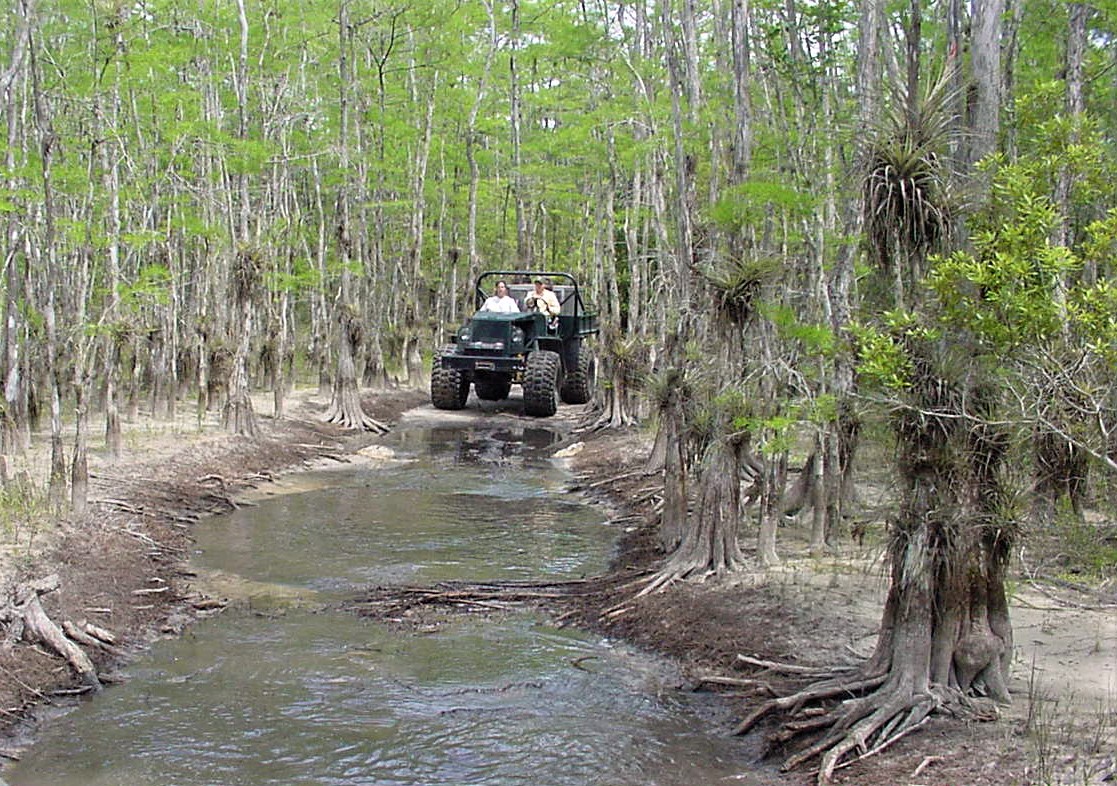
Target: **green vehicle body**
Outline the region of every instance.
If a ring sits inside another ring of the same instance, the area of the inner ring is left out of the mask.
[[[561,272],[513,270],[509,271],[487,271],[478,277],[475,287],[478,310],[500,279],[508,282],[509,293],[523,310],[524,298],[533,291],[532,280],[539,277],[550,280],[562,310],[557,318],[535,312],[501,313],[479,310],[455,332],[454,343],[438,351],[434,357],[431,380],[431,399],[436,408],[451,410],[464,408],[471,384],[479,399],[497,401],[507,398],[511,387],[518,384],[523,388],[525,414],[546,417],[555,414],[559,397],[564,403],[583,404],[592,398],[596,369],[595,360],[586,340],[599,333],[596,311],[586,305],[582,291],[573,275]]]

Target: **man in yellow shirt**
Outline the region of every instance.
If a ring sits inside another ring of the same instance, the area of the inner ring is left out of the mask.
[[[543,278],[535,278],[533,282],[534,286],[534,292],[529,294],[524,301],[525,307],[530,311],[534,310],[551,317],[557,317],[560,313],[561,307],[554,292],[545,288]]]

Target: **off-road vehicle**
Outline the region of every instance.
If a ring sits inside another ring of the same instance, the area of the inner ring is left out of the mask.
[[[454,344],[444,347],[434,355],[431,380],[432,404],[439,409],[456,410],[465,407],[471,383],[479,400],[498,401],[507,398],[513,384],[522,386],[525,414],[547,418],[556,412],[558,399],[570,404],[581,404],[590,401],[595,381],[595,360],[585,340],[598,333],[596,312],[586,305],[577,281],[569,273],[522,271],[487,271],[478,277],[475,287],[477,308],[481,307],[498,281],[506,280],[510,294],[521,310],[515,314],[479,310],[455,332]],[[557,317],[549,317],[530,308],[524,302],[533,296],[533,282],[537,277],[549,281],[562,310]]]

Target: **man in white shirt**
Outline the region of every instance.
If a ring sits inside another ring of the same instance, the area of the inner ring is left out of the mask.
[[[488,311],[500,313],[514,313],[519,312],[519,308],[514,298],[509,295],[507,285],[505,281],[502,280],[497,282],[494,296],[488,297],[480,309],[483,311]]]

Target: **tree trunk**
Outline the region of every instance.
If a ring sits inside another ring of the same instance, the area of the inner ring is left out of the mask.
[[[4,383],[4,404],[0,419],[0,454],[7,455],[24,450],[30,445],[30,432],[27,417],[26,381],[22,373],[20,314],[22,282],[21,269],[26,262],[19,250],[21,231],[18,217],[10,214],[5,220],[9,245],[5,250],[4,278],[5,282],[3,339]],[[20,92],[17,88],[24,75],[31,39],[31,22],[36,13],[34,0],[21,0],[16,17],[16,29],[11,36],[12,50],[10,65],[0,76],[0,92],[3,96],[6,122],[6,142],[4,158],[7,186],[11,194],[22,184],[17,175],[16,152],[19,148]]]
[[[345,428],[385,432],[387,427],[364,413],[360,397],[355,362],[363,337],[364,331],[356,309],[350,302],[351,288],[349,264],[352,260],[353,246],[350,222],[349,183],[342,183],[337,198],[337,216],[336,237],[340,258],[343,263],[337,310],[338,342],[337,365],[333,383],[331,405],[326,417],[326,421],[340,424]],[[353,31],[349,23],[348,0],[339,2],[339,59],[338,63],[340,96],[339,147],[342,172],[348,178],[349,150],[349,81],[351,77],[349,57]]]
[[[593,425],[593,429],[612,428],[624,428],[636,424],[634,394],[629,379],[634,377],[641,360],[638,340],[621,336],[616,329],[607,328],[600,345],[598,359],[608,382],[599,391],[604,398],[601,414]]]
[[[88,421],[86,409],[87,390],[90,382],[83,379],[75,386],[76,404],[75,442],[71,470],[71,504],[74,516],[79,519],[86,515],[88,508],[88,486],[89,476],[87,452],[87,441]]]
[[[293,361],[293,351],[290,347],[288,333],[290,329],[288,324],[289,296],[285,289],[280,296],[278,307],[278,333],[275,349],[275,371],[273,381],[273,415],[276,420],[282,419],[285,414],[285,398],[288,390]]]
[[[102,686],[91,661],[84,651],[68,638],[48,616],[42,608],[38,594],[32,592],[22,605],[22,617],[26,633],[32,639],[41,642],[64,658],[74,670],[83,684],[95,692],[100,690]]]
[[[201,301],[202,312],[198,318],[198,325],[196,339],[196,349],[198,354],[197,377],[196,423],[199,430],[203,427],[210,406],[209,397],[209,348],[206,334],[205,295],[203,294]]]
[[[364,413],[360,398],[354,358],[362,339],[362,328],[352,308],[341,306],[338,315],[339,338],[338,349],[338,361],[331,405],[326,417],[327,422],[337,423],[348,429],[359,429],[383,433],[387,431],[388,427]]]
[[[521,131],[521,95],[517,57],[522,45],[520,38],[520,9],[518,0],[511,0],[510,7],[511,22],[512,23],[509,62],[509,119],[511,132],[512,158],[513,165],[512,182],[516,224],[516,264],[531,269],[534,265],[531,242],[529,238],[525,180],[523,175]]]
[[[467,233],[467,258],[468,266],[467,281],[470,286],[479,274],[480,262],[477,239],[477,231],[478,197],[481,179],[476,153],[478,138],[478,117],[487,93],[489,76],[491,72],[492,62],[499,44],[494,6],[492,0],[485,0],[484,4],[488,15],[487,40],[484,65],[471,107],[466,131],[465,150],[470,173],[469,178]],[[459,294],[455,287],[452,294],[451,324],[457,324],[457,306]],[[472,301],[472,292],[468,295]]]
[[[1001,95],[1001,53],[1004,0],[974,0],[972,17],[971,54],[972,76],[975,87],[973,95],[970,158],[971,165],[996,151],[1000,127]]]
[[[110,324],[115,324],[118,332],[122,326],[116,321],[122,319],[119,312],[120,262],[120,240],[122,225],[120,206],[120,173],[119,156],[110,154],[110,144],[102,144],[106,184],[109,195],[109,224],[106,260],[107,293],[108,301],[105,312]],[[122,454],[122,435],[117,391],[120,372],[120,362],[122,337],[114,330],[103,340],[104,350],[105,441],[111,459],[119,459]],[[113,117],[118,115],[118,97],[114,86]]]
[[[257,424],[249,389],[248,366],[252,325],[252,308],[250,303],[244,302],[241,307],[242,320],[239,326],[240,335],[228,384],[228,395],[224,408],[223,416],[224,428],[231,433],[252,437],[257,434]]]
[[[765,462],[757,479],[759,486],[759,525],[757,537],[757,556],[760,563],[767,568],[781,564],[777,549],[777,530],[781,519],[780,508],[786,474],[786,456],[778,462],[769,460]]]
[[[115,372],[115,368],[110,371],[106,369],[105,396],[105,441],[109,456],[113,459],[118,459],[122,456],[123,440],[120,415],[117,400],[115,379],[109,374]],[[111,342],[113,346],[108,352],[112,353],[116,352],[115,342]],[[113,361],[106,361],[107,365]]]
[[[8,455],[25,450],[30,444],[30,430],[27,415],[27,398],[26,381],[22,373],[23,360],[20,353],[21,333],[19,320],[21,281],[19,256],[13,253],[6,266],[4,346],[5,354],[4,406],[0,419],[0,453]]]
[[[816,434],[816,454],[818,458],[811,467],[812,475],[810,503],[812,510],[812,522],[809,549],[812,556],[821,556],[825,551],[831,535],[830,530],[837,525],[837,521],[829,521],[825,496],[826,486],[825,473],[828,438],[820,429]]]
[[[259,250],[242,247],[237,253],[232,266],[229,287],[238,318],[233,334],[237,340],[237,346],[228,375],[228,394],[223,413],[225,430],[245,436],[255,436],[257,432],[256,418],[250,393],[249,358],[253,333],[255,304],[262,282],[263,264]]]
[[[51,412],[51,452],[48,497],[52,510],[57,513],[63,509],[66,501],[66,474],[62,430],[59,384],[56,294],[61,286],[61,274],[57,257],[54,211],[53,156],[57,140],[52,121],[47,112],[40,86],[36,54],[33,46],[31,52],[31,68],[34,111],[40,141],[44,232],[43,243],[47,296],[43,314],[46,338],[45,355],[45,372]]]
[[[670,391],[660,416],[660,432],[662,436],[664,455],[663,465],[664,487],[664,500],[659,529],[659,547],[666,553],[672,553],[680,544],[686,529],[689,503],[687,478],[688,466],[686,459],[686,431],[683,398],[685,394],[680,385],[682,375],[677,373],[667,381]]]
[[[981,425],[989,392],[970,384],[963,393],[962,386],[933,372],[926,358],[917,358],[912,400],[895,422],[902,484],[900,509],[893,525],[888,549],[891,579],[875,653],[855,672],[846,672],[760,706],[737,729],[743,733],[773,709],[792,708],[788,724],[777,736],[785,741],[808,729],[821,736],[786,760],[785,769],[821,756],[819,782],[827,780],[848,754],[878,751],[918,725],[936,708],[949,704],[952,712],[964,715],[981,709],[965,695],[979,688],[995,701],[1007,702],[1006,678],[1012,641],[1004,583],[1012,535],[998,517],[999,479],[1008,441],[997,427]],[[820,714],[812,704],[840,699]]]
[[[736,569],[743,564],[744,558],[738,546],[740,483],[739,469],[744,445],[740,438],[722,436],[710,444],[703,459],[697,501],[694,514],[689,517],[679,546],[640,594],[654,592],[678,580],[690,578],[704,578],[723,575]]]

